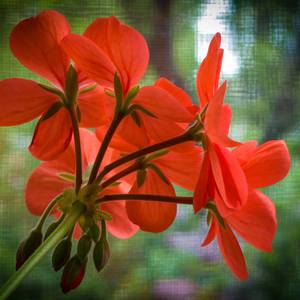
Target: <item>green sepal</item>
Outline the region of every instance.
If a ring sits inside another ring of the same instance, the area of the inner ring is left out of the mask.
[[[81,95],[85,93],[89,92],[93,90],[97,87],[97,84],[93,84],[95,85],[88,86],[84,88],[79,91],[79,95]]]
[[[157,151],[147,156],[145,160],[144,159],[144,163],[147,163],[162,156],[167,154],[168,153],[170,152],[166,149],[162,149],[162,150]]]
[[[69,182],[73,182],[71,183],[75,182],[76,177],[73,174],[65,172],[61,172],[63,173],[59,173],[58,176],[64,180],[68,181]]]
[[[110,221],[113,219],[111,215],[108,213],[100,209],[98,209],[96,213],[96,216],[97,220],[101,220]]]
[[[140,111],[145,114],[151,117],[156,118],[157,118],[153,113],[146,109],[142,106],[138,104],[135,104],[131,105],[127,111],[127,114],[131,114],[132,112],[136,110]]]
[[[114,98],[115,98],[115,93],[112,91],[108,89],[104,89],[104,93],[108,96]]]
[[[60,241],[60,242],[56,247],[52,255],[52,265],[55,271],[57,271],[61,269],[68,261],[70,257],[71,253],[72,246],[72,242],[70,238],[68,237],[64,239]]]
[[[67,102],[69,105],[73,105],[73,104],[76,100],[78,92],[78,77],[77,72],[73,66],[74,65],[70,65],[70,67],[68,68],[65,85],[65,91]]]
[[[73,204],[77,199],[74,189],[67,189],[62,193],[62,197],[58,200],[58,205],[60,209],[64,212],[68,212],[71,208]]]
[[[224,220],[220,214],[217,208],[213,203],[209,201],[206,205],[205,208],[210,210],[215,216],[217,219],[220,225],[225,229],[225,224]]]
[[[146,178],[147,172],[145,169],[141,169],[137,171],[136,177],[137,187],[139,188],[143,185]]]
[[[53,103],[48,110],[44,113],[40,119],[40,121],[44,121],[48,119],[54,115],[56,113],[63,107],[63,103],[59,101],[54,103]]]
[[[60,97],[63,101],[65,104],[66,102],[65,96],[59,89],[40,83],[38,83],[39,86],[45,90]]]
[[[129,106],[131,102],[136,96],[140,89],[139,86],[136,86],[134,87],[128,92],[126,97],[124,101],[124,107],[126,111]]]
[[[138,127],[141,127],[141,121],[139,116],[136,111],[132,111],[130,115],[131,117]]]
[[[84,260],[88,254],[90,250],[92,244],[92,240],[90,236],[86,234],[84,234],[80,239],[78,242],[77,249],[77,255],[81,258],[79,259]]]
[[[158,167],[154,164],[147,164],[147,167],[152,169],[165,183],[169,185],[171,184],[167,177],[164,174],[159,167]]]
[[[121,82],[119,77],[117,73],[117,71],[114,76],[114,90],[116,101],[116,110],[118,111],[120,110],[122,106],[123,96],[123,90]]]

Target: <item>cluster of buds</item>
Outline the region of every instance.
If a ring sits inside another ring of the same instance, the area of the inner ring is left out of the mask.
[[[0,81],[0,126],[13,126],[39,118],[29,149],[33,156],[42,161],[30,176],[26,186],[25,197],[29,211],[35,215],[41,215],[39,222],[28,238],[21,243],[17,252],[17,270],[33,259],[34,255],[53,242],[55,247],[52,258],[53,269],[57,271],[63,268],[61,284],[64,293],[77,287],[83,278],[90,253],[97,271],[102,271],[110,258],[110,250],[107,233],[122,239],[131,237],[139,230],[150,232],[161,232],[169,228],[176,218],[177,204],[192,205],[195,214],[202,210],[207,210],[208,232],[202,247],[216,239],[225,261],[233,273],[241,280],[248,278],[246,264],[236,234],[253,246],[264,251],[270,251],[277,226],[275,208],[271,200],[257,189],[274,184],[286,176],[290,166],[290,157],[284,141],[270,141],[259,146],[253,141],[243,143],[232,140],[228,135],[232,116],[230,105],[224,104],[226,82],[218,86],[222,62],[221,34],[217,33],[211,41],[207,55],[199,67],[196,83],[200,104],[195,104],[187,93],[166,78],[160,78],[152,85],[142,87],[138,84],[147,69],[149,54],[147,43],[141,34],[113,17],[96,19],[86,30],[82,36],[72,33],[69,25],[64,16],[55,11],[49,10],[19,23],[11,32],[10,43],[13,54],[24,66],[49,81],[51,85],[40,84],[30,80],[13,78]],[[193,192],[193,197],[180,197],[175,194],[174,184]],[[44,239],[42,231],[50,214],[57,219],[45,229]],[[72,250],[73,239],[77,241],[77,251]]]

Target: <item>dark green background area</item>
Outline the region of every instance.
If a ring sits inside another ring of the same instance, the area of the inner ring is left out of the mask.
[[[200,250],[200,243],[206,230],[203,215],[194,216],[190,207],[180,207],[176,222],[170,229],[159,235],[140,232],[130,240],[118,240],[111,237],[112,260],[102,274],[97,274],[90,263],[85,279],[80,288],[64,297],[59,288],[60,275],[51,271],[49,255],[22,284],[11,299],[217,299],[300,299],[300,198],[300,157],[300,110],[299,106],[300,78],[300,9],[297,1],[193,1],[189,0],[159,1],[84,1],[24,1],[0,0],[0,78],[19,77],[41,80],[18,63],[11,53],[9,47],[9,32],[21,20],[36,14],[45,9],[55,9],[64,14],[70,22],[73,32],[82,33],[88,24],[98,17],[116,16],[145,35],[151,49],[151,61],[143,83],[151,83],[160,76],[166,76],[188,91],[196,102],[195,79],[199,61],[196,54],[202,42],[212,38],[210,22],[219,10],[218,19],[227,31],[220,33],[230,41],[225,51],[231,51],[238,60],[238,68],[233,72],[222,73],[222,80],[229,80],[226,101],[232,105],[233,111],[232,136],[242,141],[253,139],[263,142],[268,139],[286,139],[292,157],[291,174],[282,182],[264,191],[274,200],[277,208],[278,229],[272,254],[265,254],[243,244],[250,275],[248,282],[237,282],[223,263],[215,245]],[[18,243],[34,225],[37,219],[27,212],[23,193],[27,178],[38,162],[30,156],[26,149],[30,142],[35,122],[12,128],[0,128],[0,285],[14,272],[15,254]]]

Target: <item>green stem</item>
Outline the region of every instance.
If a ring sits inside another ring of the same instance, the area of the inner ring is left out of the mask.
[[[96,201],[96,203],[101,203],[114,201],[125,200],[137,200],[150,201],[154,201],[172,203],[183,204],[192,205],[193,203],[193,197],[189,197],[169,196],[160,195],[146,194],[109,194],[111,195],[106,195]]]
[[[183,134],[171,139],[152,145],[141,149],[137,151],[123,157],[106,166],[98,176],[96,180],[97,184],[98,183],[103,179],[105,175],[115,168],[130,161],[144,156],[150,153],[163,149],[182,143],[193,140],[193,136],[191,135],[189,131],[188,131]]]
[[[126,176],[127,175],[140,169],[141,167],[142,166],[138,163],[135,163],[133,164],[127,168],[126,168],[123,170],[114,175],[107,180],[103,182],[100,186],[102,188],[104,188],[110,185],[115,182],[121,178]]]
[[[41,245],[29,258],[22,266],[19,270],[14,273],[5,284],[1,287],[0,294],[0,300],[6,299],[17,287],[26,276],[39,262],[69,231],[74,225],[78,219],[85,209],[85,205],[79,202],[74,204],[72,209],[69,214],[60,225]]]
[[[98,171],[100,167],[104,156],[110,142],[118,126],[123,118],[123,114],[119,112],[115,111],[115,115],[105,136],[103,140],[98,153],[89,178],[88,184],[90,184],[94,181],[97,176]]]
[[[80,137],[78,123],[77,112],[76,114],[74,104],[69,110],[70,116],[71,118],[74,135],[75,152],[76,166],[76,172],[75,187],[75,191],[77,195],[79,191],[82,183],[82,157],[81,150]]]
[[[37,225],[36,224],[36,229],[42,230],[42,228],[48,216],[51,212],[54,207],[57,203],[61,196],[61,194],[56,197],[49,203],[47,207],[44,211],[43,214],[40,219]]]

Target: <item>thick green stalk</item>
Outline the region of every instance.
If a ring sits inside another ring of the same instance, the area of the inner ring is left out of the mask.
[[[6,299],[17,287],[26,276],[39,262],[67,233],[71,230],[78,219],[85,209],[85,205],[80,202],[76,202],[68,215],[55,231],[44,241],[41,245],[28,259],[22,266],[20,269],[17,270],[1,288],[0,293],[0,300]]]

